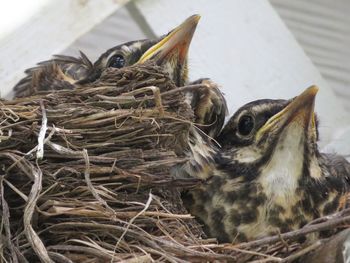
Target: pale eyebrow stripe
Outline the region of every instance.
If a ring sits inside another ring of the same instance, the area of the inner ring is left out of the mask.
[[[120,47],[120,49],[122,52],[122,53],[126,53],[131,52],[131,50],[129,46],[125,45],[124,45]],[[110,53],[106,59],[107,61],[113,56],[117,53],[121,53],[116,51],[118,51],[119,50],[114,50],[114,51]]]
[[[122,51],[127,52],[131,52],[131,50],[129,46],[125,45],[124,44],[121,48]]]
[[[137,42],[133,43],[130,47],[126,47],[128,48],[128,52],[129,51],[139,50],[140,49],[142,44],[140,43],[142,42]]]

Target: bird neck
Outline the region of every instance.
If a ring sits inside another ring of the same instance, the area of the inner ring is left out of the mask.
[[[231,163],[234,163],[237,167],[242,166],[237,171],[238,175],[260,184],[268,196],[280,198],[285,202],[288,202],[290,196],[296,196],[295,192],[303,182],[303,178],[308,178],[321,179],[324,175],[320,163],[320,156],[316,143],[309,143],[309,139],[305,136],[303,130],[296,127],[292,127],[273,140],[267,142],[263,145],[254,144],[254,145],[238,147],[225,154],[225,159],[231,159]]]
[[[283,207],[285,203],[296,202],[290,198],[296,196],[295,193],[299,185],[299,181],[303,174],[304,158],[304,149],[303,145],[291,144],[290,147],[285,147],[281,148],[277,147],[271,155],[270,159],[260,166],[257,180],[261,185],[268,198],[276,199],[274,200]]]
[[[170,78],[174,81],[175,85],[179,87],[183,86],[188,83],[188,74],[187,59],[183,62],[178,61],[178,60],[175,56],[175,58],[167,60],[165,63],[158,63],[163,69],[166,73],[168,73]]]
[[[189,160],[185,164],[175,167],[172,172],[176,177],[193,177],[194,174],[197,178],[205,180],[210,177],[215,169],[216,165],[215,159],[218,153],[218,149],[199,131],[193,126],[190,130],[188,145],[189,147],[187,153]]]

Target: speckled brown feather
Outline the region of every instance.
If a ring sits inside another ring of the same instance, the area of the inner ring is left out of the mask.
[[[30,83],[28,83],[26,89],[20,94],[23,96],[28,96],[42,92],[66,89],[73,89],[76,87],[74,79],[70,78],[65,74],[62,71],[61,67],[54,63],[41,67],[34,71],[30,79]]]
[[[66,83],[60,83],[61,79],[66,78],[71,80],[77,81],[84,78],[93,70],[93,66],[91,62],[83,52],[80,52],[81,57],[77,58],[70,56],[59,55],[55,55],[53,59],[41,62],[36,67],[30,68],[25,71],[26,76],[18,82],[14,88],[15,97],[25,97],[33,94],[33,90],[49,90],[62,89],[61,85],[66,86]],[[53,86],[47,85],[47,82],[39,83],[39,79],[40,80],[46,79],[44,78],[50,79]],[[44,73],[49,74],[54,73],[53,76],[43,76]],[[59,78],[55,84],[54,77],[55,76],[59,76],[60,80]],[[72,81],[68,81],[71,83],[72,85]],[[32,86],[33,84],[37,87]]]
[[[202,131],[210,137],[215,138],[220,132],[224,124],[225,118],[228,113],[228,110],[226,100],[224,97],[217,84],[210,79],[206,78],[203,78],[198,80],[191,83],[192,84],[202,84],[206,87],[192,90],[187,93],[187,97],[191,100],[190,101],[191,106],[195,113],[196,118],[195,122]]]

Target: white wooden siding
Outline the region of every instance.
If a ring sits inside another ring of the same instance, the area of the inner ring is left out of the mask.
[[[193,79],[201,77],[210,77],[220,84],[227,97],[231,113],[244,103],[259,98],[291,98],[312,84],[317,84],[320,88],[316,107],[322,121],[321,125],[322,145],[329,143],[349,126],[350,121],[341,103],[327,83],[275,11],[268,1],[254,0],[250,1],[242,0],[227,0],[215,1],[197,0],[193,1],[179,0],[139,0],[133,2],[138,8],[157,35],[162,34],[191,14],[200,13],[202,17],[192,42],[190,52],[190,72]]]

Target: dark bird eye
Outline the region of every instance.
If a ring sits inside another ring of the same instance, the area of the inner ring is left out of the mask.
[[[108,67],[119,68],[125,67],[124,66],[125,64],[125,60],[123,56],[121,55],[115,55],[111,57],[108,64]]]
[[[254,127],[254,120],[252,116],[247,115],[243,115],[240,119],[238,125],[238,131],[240,134],[245,136],[250,134]]]

